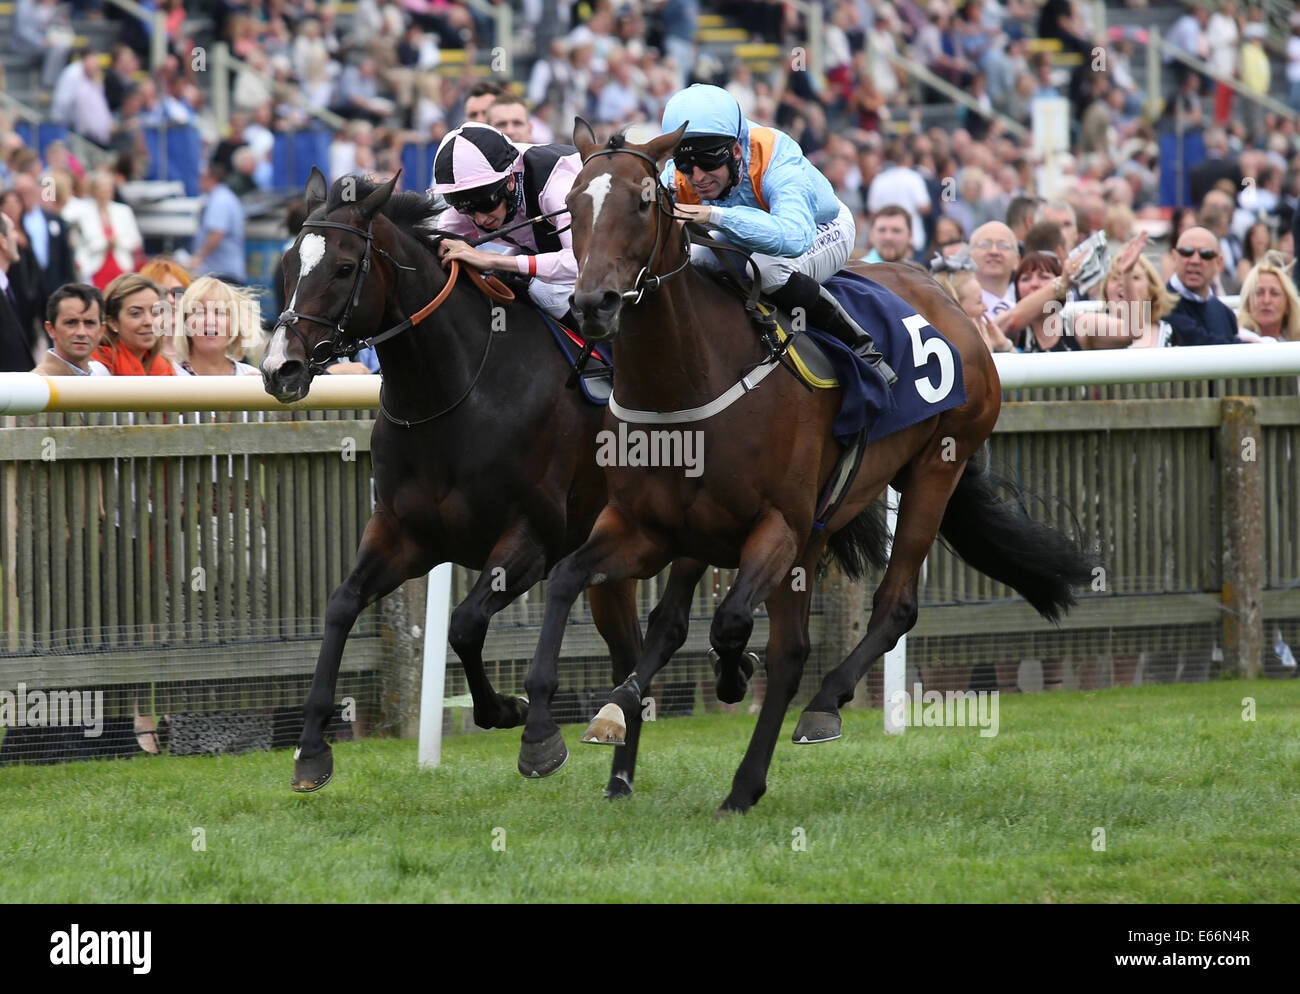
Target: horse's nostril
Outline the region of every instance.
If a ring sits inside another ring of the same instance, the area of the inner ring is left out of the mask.
[[[607,318],[616,312],[621,302],[621,295],[613,289],[603,291],[591,291],[574,294],[572,301],[575,313],[581,316]]]

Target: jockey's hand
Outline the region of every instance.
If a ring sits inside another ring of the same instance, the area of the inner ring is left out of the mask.
[[[674,215],[677,220],[688,222],[693,221],[700,224],[706,224],[710,223],[711,208],[705,205],[678,204],[674,205]]]
[[[485,270],[497,268],[505,257],[497,253],[490,253],[474,248],[463,242],[455,240],[446,240],[439,245],[439,257],[444,263],[449,265],[451,261],[456,260],[462,264],[480,270]]]

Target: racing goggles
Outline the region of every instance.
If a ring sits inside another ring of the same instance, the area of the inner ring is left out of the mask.
[[[463,214],[488,214],[495,210],[505,198],[508,180],[503,180],[495,186],[446,194],[445,199],[452,208]]]
[[[715,170],[727,164],[732,158],[732,147],[736,139],[727,138],[723,143],[702,147],[694,146],[689,140],[680,144],[674,155],[674,164],[676,169],[687,175],[691,174],[697,166],[707,172]]]

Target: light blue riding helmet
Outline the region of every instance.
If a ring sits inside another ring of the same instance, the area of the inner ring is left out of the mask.
[[[674,159],[690,159],[703,154],[718,153],[713,165],[706,161],[705,168],[719,168],[725,160],[729,167],[730,179],[729,191],[738,182],[741,165],[747,165],[749,157],[749,128],[738,102],[728,91],[714,85],[695,84],[674,95],[666,104],[661,125],[663,133],[673,133],[685,123],[687,127],[674,152]],[[741,164],[722,149],[730,150],[733,142],[739,142],[742,152]]]

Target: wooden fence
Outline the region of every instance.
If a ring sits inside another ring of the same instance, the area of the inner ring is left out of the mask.
[[[128,685],[148,688],[160,709],[172,690],[197,700],[197,688],[225,687],[214,703],[266,698],[273,705],[299,704],[319,647],[320,619],[328,594],[349,571],[372,500],[369,455],[370,411],[245,414],[50,414],[8,418],[0,437],[0,688]],[[909,639],[909,663],[929,680],[970,681],[980,666],[998,686],[1015,687],[1026,659],[1040,660],[1047,685],[1099,685],[1158,672],[1153,654],[1173,654],[1178,677],[1205,678],[1216,669],[1258,673],[1276,629],[1293,642],[1300,622],[1300,537],[1291,495],[1300,493],[1300,397],[1293,378],[1020,391],[1009,397],[988,451],[995,468],[1046,499],[1030,511],[1098,545],[1106,569],[1059,630],[1041,621],[1023,601],[937,547],[927,563],[919,622]],[[348,646],[343,672],[357,679],[372,723],[402,732],[412,729],[422,586],[418,581],[365,612]],[[850,584],[833,572],[818,583],[813,605],[813,676],[837,662],[861,636],[872,584]],[[544,584],[497,617],[485,653],[500,686],[518,690],[538,635]],[[731,571],[714,570],[697,590],[690,639],[665,676],[679,686],[705,679],[708,621],[731,579]],[[606,655],[582,601],[566,636],[561,684],[574,689],[608,686]],[[643,622],[659,593],[659,578],[641,584]],[[458,568],[452,588],[458,601],[475,576]],[[463,694],[464,682],[453,665],[447,694]],[[759,612],[752,645],[762,648],[767,621]]]

